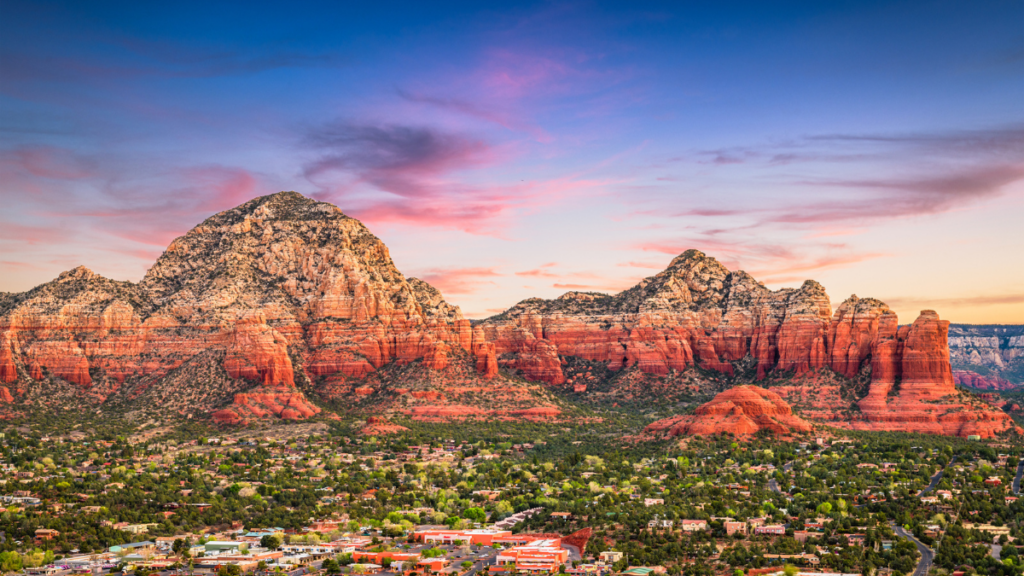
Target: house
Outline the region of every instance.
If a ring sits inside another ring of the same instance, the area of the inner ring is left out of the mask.
[[[56,530],[42,528],[35,531],[35,539],[37,542],[48,541],[53,539],[59,536],[60,532]]]
[[[847,534],[847,538],[850,545],[860,546],[863,547],[866,542],[866,534]]]
[[[664,529],[669,530],[673,528],[674,524],[674,520],[659,520],[656,516],[656,518],[649,521],[647,526],[651,529]]]
[[[159,525],[155,523],[148,523],[146,524],[130,524],[119,527],[120,530],[134,534],[138,534],[147,533],[150,528],[154,527]]]
[[[708,527],[707,520],[693,520],[685,519],[681,521],[681,530],[684,532],[689,532],[706,531]]]
[[[1002,484],[1002,480],[998,477],[994,476],[990,476],[983,482],[987,485],[992,486],[998,486]]]
[[[736,533],[746,534],[747,532],[746,528],[747,526],[746,522],[734,521],[725,521],[724,525],[727,535],[732,535]]]
[[[622,559],[623,555],[623,552],[617,551],[611,550],[613,551],[605,551],[600,553],[599,557],[601,561],[611,564],[615,563]]]
[[[648,507],[656,505],[664,505],[664,498],[644,498],[644,505]]]
[[[785,527],[780,524],[774,524],[768,525],[758,526],[755,530],[755,534],[783,535],[785,534]]]

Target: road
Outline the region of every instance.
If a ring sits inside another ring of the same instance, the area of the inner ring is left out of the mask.
[[[566,549],[569,553],[569,559],[567,565],[574,561],[581,561],[581,551],[575,546],[570,544],[566,544],[562,543],[562,548]]]
[[[1024,458],[1022,458],[1018,464],[1016,475],[1012,484],[1012,490],[1015,495],[1019,495],[1022,481],[1022,476],[1024,476]]]
[[[918,493],[917,496],[921,496],[929,492],[935,488],[941,480],[944,473],[946,467],[948,467],[954,463],[956,459],[954,455],[947,465],[933,476],[929,485]]]
[[[926,576],[931,567],[934,557],[934,551],[926,546],[918,540],[911,534],[905,531],[901,526],[893,525],[894,531],[900,536],[908,539],[915,544],[921,555],[919,562],[912,576]]]
[[[783,494],[779,487],[776,480],[773,478],[769,480],[768,486],[770,490],[778,494]],[[785,464],[782,469],[787,472],[791,471],[793,466],[793,462],[792,461]]]

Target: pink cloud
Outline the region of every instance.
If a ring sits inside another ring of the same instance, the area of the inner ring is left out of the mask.
[[[618,263],[617,266],[622,267],[626,267],[650,269],[662,270],[667,266],[667,262],[662,263],[646,262],[628,261],[630,262]]]
[[[965,296],[933,299],[910,297],[898,297],[886,299],[886,303],[892,306],[904,307],[939,308],[947,307],[952,308],[960,307],[991,306],[1024,303],[1024,294],[1017,293],[1015,294],[985,295]]]
[[[561,274],[553,273],[545,270],[537,269],[517,272],[515,272],[515,275],[520,276],[544,277],[551,278],[558,278],[564,276]]]
[[[495,286],[495,282],[484,279],[503,276],[492,267],[469,267],[465,268],[438,268],[421,271],[416,277],[430,284],[446,295],[455,294],[472,294],[488,286]]]
[[[8,165],[7,169],[20,169],[35,177],[58,180],[80,180],[96,175],[89,161],[67,149],[49,146],[21,147],[5,154],[0,161]]]

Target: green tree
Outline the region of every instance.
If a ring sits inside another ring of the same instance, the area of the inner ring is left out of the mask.
[[[282,543],[281,539],[278,535],[274,534],[268,534],[261,537],[260,542],[260,546],[266,548],[270,550],[276,550],[280,547]]]

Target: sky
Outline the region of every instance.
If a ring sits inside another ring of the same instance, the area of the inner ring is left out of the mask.
[[[835,308],[851,294],[885,300],[906,324],[927,308],[956,323],[1024,323],[1024,4],[1018,0],[943,2],[360,2],[221,3],[65,2],[3,0],[0,14],[0,291],[22,292],[80,264],[114,279],[138,281],[170,242],[207,217],[261,195],[289,189],[338,206],[383,239],[400,271],[433,284],[470,319],[493,315],[529,296],[554,297],[569,290],[620,291],[661,270],[678,254],[693,247],[778,289],[812,278],[824,284]]]

